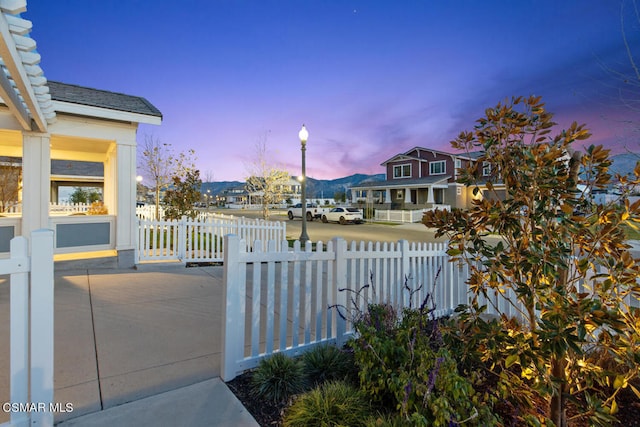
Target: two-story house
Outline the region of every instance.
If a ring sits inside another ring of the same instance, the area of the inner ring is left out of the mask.
[[[351,188],[354,195],[353,202],[358,203],[367,203],[378,209],[419,209],[441,207],[469,208],[474,197],[481,197],[486,194],[486,189],[481,185],[482,177],[491,174],[489,168],[478,164],[479,184],[479,191],[474,194],[473,189],[457,182],[459,169],[477,162],[477,158],[481,156],[481,152],[455,154],[422,147],[415,147],[405,152],[396,155],[380,164],[385,168],[386,176],[384,181],[364,183]]]

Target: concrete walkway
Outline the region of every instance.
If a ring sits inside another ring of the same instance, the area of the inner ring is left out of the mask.
[[[185,268],[182,264],[150,264],[135,270],[115,270],[95,269],[55,271],[55,402],[64,404],[71,403],[74,411],[56,414],[55,420],[61,426],[257,426],[256,422],[218,377],[220,372],[222,267]],[[8,339],[9,288],[7,277],[0,277],[0,400],[5,403],[9,397],[8,364]],[[8,414],[0,412],[0,422],[8,421]]]

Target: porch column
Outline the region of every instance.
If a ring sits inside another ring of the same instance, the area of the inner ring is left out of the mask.
[[[372,203],[373,201],[373,191],[371,190],[367,190],[366,195],[366,202],[368,203]]]
[[[104,170],[103,200],[105,207],[107,207],[109,215],[116,215],[117,199],[117,174],[118,170],[117,165],[117,153],[116,144],[112,144],[106,154],[106,158],[103,164]]]
[[[109,152],[105,164],[105,202],[108,206],[109,215],[115,215],[115,248],[117,252],[119,267],[134,266],[134,256],[136,229],[135,203],[136,191],[136,140],[119,139]]]
[[[411,191],[409,188],[405,188],[404,202],[407,203],[411,203]]]
[[[51,163],[50,134],[23,132],[23,163],[22,236],[30,236],[32,231],[42,228],[49,228],[50,181]]]
[[[391,190],[388,188],[386,188],[385,191],[385,197],[384,202],[385,204],[389,204],[392,203],[391,196]]]
[[[433,186],[428,186],[428,192],[427,203],[435,204],[434,197]]]

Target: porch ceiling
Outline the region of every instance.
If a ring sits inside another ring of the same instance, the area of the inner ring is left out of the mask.
[[[107,154],[115,145],[114,141],[86,138],[60,136],[52,135],[50,140],[51,144],[51,159],[58,159],[69,160],[92,161],[101,162],[105,160]]]
[[[107,153],[115,147],[115,142],[109,140],[52,135],[50,139],[51,151],[51,159],[90,161],[103,162],[106,158]],[[0,150],[3,155],[15,157],[22,157],[23,136],[20,131],[0,129]]]

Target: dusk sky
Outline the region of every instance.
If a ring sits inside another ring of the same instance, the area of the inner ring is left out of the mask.
[[[179,150],[195,149],[200,175],[211,174],[216,181],[245,179],[256,154],[256,142],[266,139],[270,160],[293,175],[300,174],[299,128],[305,122],[310,134],[307,149],[307,174],[315,179],[333,179],[357,173],[384,173],[380,163],[415,146],[449,150],[451,141],[461,130],[470,130],[486,108],[513,95],[540,95],[563,127],[574,121],[587,124],[593,134],[590,143],[601,143],[620,153],[627,147],[639,152],[638,113],[624,106],[617,93],[624,84],[604,68],[630,73],[621,31],[621,0],[479,0],[473,1],[451,0],[314,0],[228,0],[192,1],[134,0],[128,1],[30,0],[23,17],[33,22],[32,36],[36,41],[46,79],[145,97],[164,114],[162,126],[141,125],[138,142],[148,133]],[[629,0],[623,14],[632,51],[640,64],[640,28]]]

